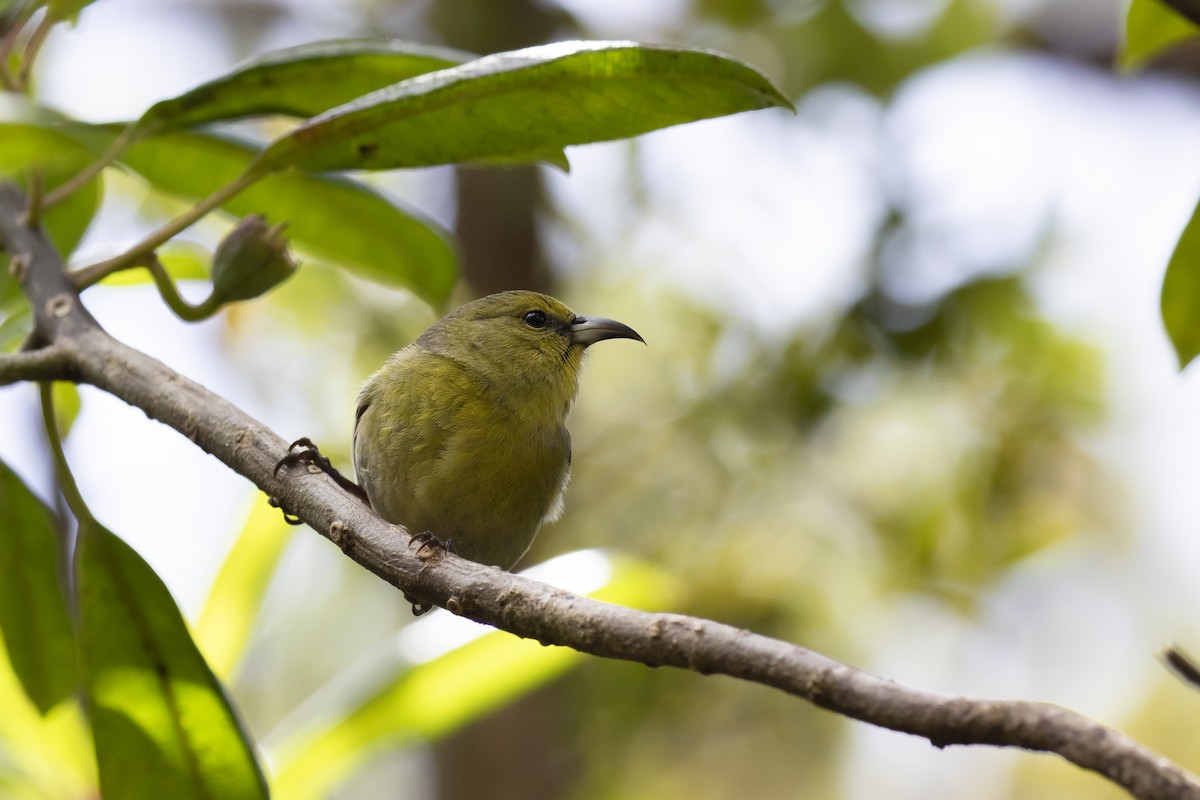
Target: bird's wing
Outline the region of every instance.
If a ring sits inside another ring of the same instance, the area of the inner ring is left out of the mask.
[[[434,479],[443,453],[448,448],[463,406],[473,394],[462,370],[455,362],[418,346],[411,346],[400,351],[367,381],[359,397],[353,445],[354,461],[357,478],[370,499],[372,507],[386,519],[399,521],[420,513],[427,484]]]

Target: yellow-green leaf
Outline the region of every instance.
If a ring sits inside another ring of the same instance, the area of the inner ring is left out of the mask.
[[[39,173],[44,190],[53,189],[86,167],[96,157],[91,150],[72,135],[45,125],[30,123],[0,122],[0,180],[13,180],[27,186],[31,173]],[[98,177],[44,214],[43,223],[55,246],[65,258],[73,251],[93,219],[100,201],[100,187]]]
[[[18,282],[9,269],[7,255],[0,253],[0,351],[11,351],[21,343],[32,328],[32,318],[28,304]]]
[[[144,800],[151,797],[178,800],[235,800],[267,798],[267,789],[251,745],[221,687],[191,639],[181,613],[164,584],[140,556],[114,534],[94,522],[81,523],[76,569],[80,613],[79,644],[81,676],[94,731],[101,792],[106,800]]]
[[[370,92],[414,76],[450,67],[476,57],[469,53],[397,40],[346,39],[314,42],[263,54],[180,96],[154,104],[137,123],[141,136],[210,122],[270,114],[283,114],[306,118]]]
[[[252,169],[266,173],[294,166],[311,171],[346,169],[389,169],[463,162],[514,162],[538,160],[569,145],[619,139],[686,122],[774,106],[791,107],[790,101],[764,76],[749,65],[713,51],[616,42],[563,42],[492,55],[455,67],[409,79],[330,110],[276,139],[264,151]]]
[[[1161,311],[1165,327],[1182,367],[1191,362],[1200,352],[1200,205],[1196,206],[1178,241],[1167,267],[1161,294]]]
[[[196,626],[196,639],[216,674],[224,679],[231,677],[246,651],[261,609],[262,602],[280,559],[296,527],[287,524],[279,509],[270,507],[264,495],[259,494],[238,538],[223,564],[214,582]]]
[[[73,23],[77,21],[79,15],[85,7],[96,1],[94,0],[47,0],[46,4],[51,14],[58,19],[69,21]]]
[[[57,381],[52,384],[52,396],[56,422],[56,428],[61,438],[65,439],[68,435],[81,410],[81,398],[77,385],[66,381]]]
[[[273,784],[277,798],[285,800],[315,800],[329,796],[336,786],[382,747],[441,738],[557,677],[584,656],[568,648],[543,646],[536,642],[478,626],[477,637],[409,669],[396,663],[392,676],[359,693],[345,706],[319,709],[317,724],[303,726],[272,750],[277,767]],[[589,595],[604,601],[651,610],[669,606],[679,589],[671,578],[647,564],[624,558],[611,560],[595,551],[569,554],[553,560],[567,566],[566,572],[580,572],[580,566],[601,562],[611,570],[602,585]],[[430,617],[413,624],[402,635],[416,634],[419,625],[433,627],[443,622],[462,625],[466,622]],[[552,566],[553,562],[534,568],[536,572]]]
[[[85,798],[98,796],[95,760],[90,730],[79,703],[72,701],[58,703],[44,716],[27,694],[17,676],[2,642],[0,642],[0,732],[0,750],[4,755],[0,762],[0,794],[6,798]]]
[[[268,177],[228,201],[223,207],[237,216],[263,213],[271,224],[287,221],[290,240],[304,253],[345,268],[369,280],[409,289],[438,308],[445,302],[457,275],[457,254],[448,234],[417,211],[401,208],[360,183],[337,177],[288,172]],[[255,153],[252,147],[223,137],[178,131],[131,144],[120,160],[165,192],[192,198],[202,198],[242,173]]]
[[[1159,55],[1185,42],[1200,39],[1200,27],[1171,8],[1157,0],[1131,0],[1126,17],[1125,38],[1117,58],[1118,65],[1124,70],[1132,70],[1142,67]]]
[[[0,462],[0,581],[0,626],[12,665],[28,696],[43,714],[74,692],[76,685],[74,640],[59,576],[59,544],[53,515],[6,464]]]

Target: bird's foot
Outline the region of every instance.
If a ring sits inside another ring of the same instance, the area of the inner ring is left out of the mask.
[[[409,547],[416,545],[418,557],[429,558],[436,552],[455,554],[455,550],[452,541],[448,539],[444,540],[438,537],[429,530],[410,535]]]
[[[268,504],[274,508],[278,508],[282,511],[285,522],[290,525],[299,525],[303,524],[303,520],[292,514],[284,507],[279,499],[273,496],[268,496]]]
[[[405,601],[411,603],[412,612],[414,616],[421,616],[433,609],[433,604],[419,601],[405,592],[404,597]]]
[[[302,464],[310,467],[314,467],[328,476],[340,487],[369,506],[369,500],[361,487],[341,474],[333,465],[331,461],[319,451],[318,447],[307,437],[302,437],[289,445],[288,453],[278,461],[274,469],[274,474],[277,478],[281,470]]]
[[[456,552],[450,539],[442,540],[430,531],[423,531],[410,536],[409,547],[417,545],[417,554],[419,558],[426,560],[440,553],[452,553]],[[406,593],[405,600],[411,603],[414,616],[421,616],[433,608],[432,604],[419,601]]]

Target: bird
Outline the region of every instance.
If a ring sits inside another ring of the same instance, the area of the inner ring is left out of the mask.
[[[463,304],[429,327],[415,341],[393,354],[364,384],[358,397],[352,452],[356,477],[372,509],[384,519],[437,541],[461,557],[509,570],[528,552],[541,526],[559,517],[571,466],[571,438],[566,422],[577,395],[585,350],[597,342],[612,339],[644,340],[632,327],[608,318],[576,314],[561,301],[534,291],[505,291]]]

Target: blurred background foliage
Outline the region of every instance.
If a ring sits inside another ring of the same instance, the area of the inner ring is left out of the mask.
[[[655,247],[644,244],[662,224],[698,230],[691,202],[663,186],[655,147],[640,140],[608,146],[603,175],[560,176],[539,168],[437,171],[369,179],[443,218],[462,243],[463,271],[455,301],[506,288],[531,287],[562,297],[578,311],[621,318],[644,334],[650,346],[594,355],[574,417],[574,472],[565,517],[542,533],[525,564],[596,546],[635,561],[648,588],[646,603],[754,629],[930,689],[1009,696],[1029,689],[1059,700],[1051,687],[1024,680],[1054,658],[1014,631],[1043,614],[1067,625],[1108,627],[1113,649],[1134,642],[1107,596],[1092,605],[1087,572],[1102,576],[1136,546],[1126,488],[1092,446],[1110,414],[1105,354],[1084,332],[1062,328],[1045,315],[1032,289],[1059,234],[1048,212],[1027,246],[1009,248],[984,265],[956,255],[951,232],[929,227],[922,187],[894,173],[911,158],[906,141],[875,129],[909,80],[975,53],[1010,52],[1105,73],[1119,41],[1122,4],[1092,0],[701,0],[651,4],[517,0],[284,2],[191,0],[155,9],[237,59],[280,45],[280,31],[320,31],[319,36],[392,36],[484,53],[566,38],[623,38],[714,47],[761,67],[799,104],[798,120],[756,120],[772,137],[838,135],[842,111],[871,133],[872,158],[882,173],[844,266],[848,288],[816,309],[787,316],[754,293],[804,292],[804,281],[755,284],[751,250]],[[562,661],[535,646],[528,656],[490,654],[420,698],[435,709],[481,685],[512,685],[440,729],[413,727],[395,705],[343,748],[328,794],[294,780],[280,796],[488,798],[1117,797],[1108,784],[1051,759],[993,752],[947,753],[921,750],[752,685],[587,658]],[[273,541],[259,618],[256,601],[229,613],[253,616],[246,657],[223,672],[254,736],[268,748],[268,773],[289,761],[273,746],[331,712],[324,698],[407,674],[389,652],[412,620],[395,592],[310,533],[263,533]],[[209,330],[270,423],[284,434],[309,435],[346,467],[356,386],[395,349],[413,339],[441,310],[312,262],[263,301],[233,307]],[[1196,770],[1198,701],[1149,664],[1094,712]],[[786,270],[810,271],[801,209],[769,221]],[[87,767],[59,775],[31,797],[82,797]],[[709,128],[691,125],[692,146],[756,146]],[[129,200],[146,220],[162,216],[164,203],[130,184]],[[898,254],[919,245],[942,272],[931,282]],[[705,291],[707,274],[736,275],[745,266],[741,292]],[[8,738],[0,752],[0,776],[29,772]],[[610,198],[571,199],[554,187],[578,179]],[[1025,607],[996,605],[1022,581],[1036,585]],[[1062,606],[1036,577],[1061,568]],[[80,754],[69,719],[44,722]],[[753,207],[757,187],[726,186]],[[1024,233],[997,230],[990,240],[1020,239]]]

